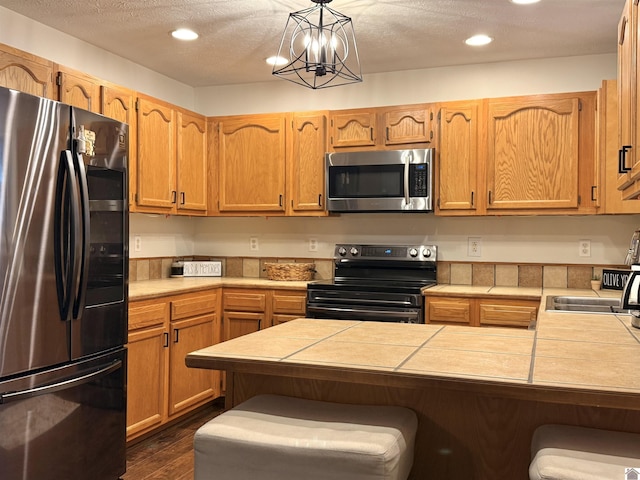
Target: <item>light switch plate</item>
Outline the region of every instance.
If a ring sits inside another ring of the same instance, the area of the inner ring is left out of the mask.
[[[217,261],[185,261],[183,269],[183,277],[217,277],[221,276],[221,262]]]

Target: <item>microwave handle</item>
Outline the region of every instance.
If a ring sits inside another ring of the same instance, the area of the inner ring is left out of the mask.
[[[410,191],[409,187],[410,179],[410,169],[411,161],[413,153],[409,150],[407,157],[405,160],[404,181],[405,203],[407,205],[409,205],[411,201],[410,198]]]

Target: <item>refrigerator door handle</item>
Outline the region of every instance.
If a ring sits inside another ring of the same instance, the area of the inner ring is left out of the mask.
[[[109,374],[121,368],[123,364],[122,359],[107,365],[95,371],[91,368],[91,372],[76,377],[52,384],[42,386],[15,392],[9,392],[0,394],[0,404],[5,404],[11,402],[22,400],[28,398],[57,392],[88,383],[96,379]]]
[[[74,279],[76,278],[79,265],[76,249],[76,242],[78,235],[79,203],[78,192],[74,185],[76,175],[71,152],[67,150],[61,151],[56,182],[56,188],[54,220],[54,258],[57,296],[61,320],[68,321],[74,289]]]
[[[88,268],[90,241],[90,213],[88,189],[88,185],[86,171],[82,157],[77,152],[75,155],[75,165],[77,174],[79,191],[80,205],[80,210],[79,214],[81,234],[81,240],[80,244],[76,246],[80,259],[79,269],[77,273],[76,286],[74,290],[75,295],[75,299],[73,307],[73,318],[77,319],[80,317],[85,305],[86,294],[88,281]]]

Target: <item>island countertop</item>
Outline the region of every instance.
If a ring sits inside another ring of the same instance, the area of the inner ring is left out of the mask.
[[[536,330],[387,323],[333,320],[299,319],[190,353],[186,360],[187,366],[289,376],[303,375],[325,379],[349,379],[356,382],[407,385],[418,385],[420,381],[436,380],[466,388],[486,388],[523,397],[544,398],[549,401],[574,403],[578,397],[583,404],[640,410],[640,369],[636,367],[640,354],[640,329],[632,328],[629,315],[600,315],[544,312],[540,310]]]
[[[414,465],[410,479],[436,478],[446,480],[473,478],[477,480],[527,479],[531,439],[535,429],[542,424],[559,423],[640,433],[640,329],[632,328],[629,316],[545,312],[540,308],[535,329],[454,326],[332,320],[297,319],[187,354],[187,366],[226,370],[225,407],[231,408],[254,395],[272,393],[334,402],[399,405],[414,409],[419,419]],[[547,295],[556,292],[546,290],[540,299],[543,306]]]

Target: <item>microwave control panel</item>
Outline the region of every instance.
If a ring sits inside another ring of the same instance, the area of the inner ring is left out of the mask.
[[[419,164],[409,164],[410,170],[409,174],[410,186],[409,196],[414,197],[425,197],[428,195],[429,175],[428,164],[424,163]]]

